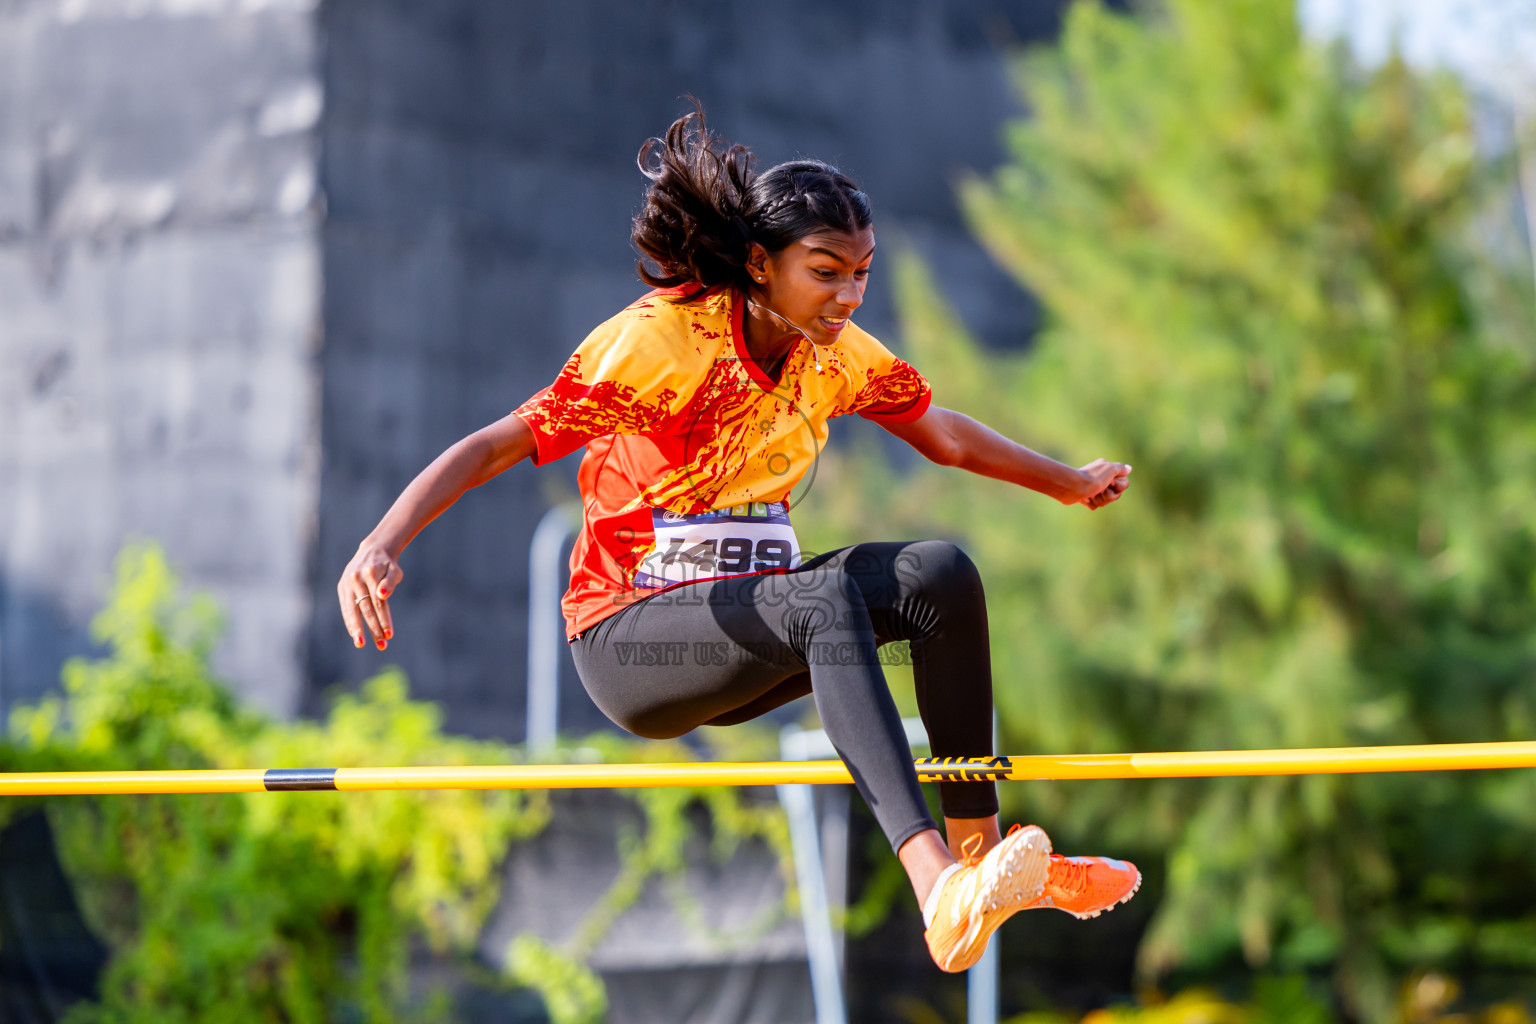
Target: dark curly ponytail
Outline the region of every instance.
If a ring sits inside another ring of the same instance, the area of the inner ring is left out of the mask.
[[[695,110],[674,122],[664,137],[648,139],[639,152],[638,165],[649,181],[642,208],[633,220],[632,241],[643,257],[636,265],[642,280],[661,288],[694,282],[706,288],[726,284],[745,290],[750,282],[744,267],[753,242],[775,254],[805,235],[824,230],[855,232],[872,224],[871,203],[855,182],[830,165],[814,160],[787,161],[757,175],[753,169],[755,158],[745,146],[729,144],[708,130],[702,108],[695,100]]]

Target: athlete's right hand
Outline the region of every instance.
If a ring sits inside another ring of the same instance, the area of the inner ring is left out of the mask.
[[[1129,484],[1130,465],[1099,459],[1080,468],[1079,472],[1084,476],[1084,492],[1077,502],[1091,509],[1097,509],[1118,499]]]
[[[388,599],[404,576],[396,560],[383,546],[365,540],[345,569],[337,586],[338,598],[344,620],[355,647],[364,647],[364,624],[372,635],[377,649],[384,650],[393,634]]]

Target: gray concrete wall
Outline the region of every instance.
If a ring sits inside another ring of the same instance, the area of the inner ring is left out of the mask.
[[[611,922],[584,960],[602,978],[610,1000],[607,1024],[795,1024],[815,1019],[804,935],[798,912],[786,901],[784,870],[775,853],[759,840],[744,843],[723,860],[712,847],[707,817],[695,814],[689,824],[696,830],[684,846],[685,868],[677,875],[651,878],[631,905]],[[511,849],[503,869],[503,892],[516,897],[503,899],[483,928],[476,947],[484,963],[505,964],[513,940],[530,933],[558,948],[570,948],[624,867],[619,852],[623,835],[643,833],[645,824],[635,803],[609,792],[579,791],[554,795],[557,826]],[[774,799],[768,790],[757,798]]]
[[[702,98],[718,130],[753,147],[765,164],[805,154],[836,162],[862,180],[877,206],[877,230],[895,229],[922,245],[974,328],[997,344],[1021,344],[1034,327],[1034,307],[986,258],[960,227],[951,185],[960,170],[992,168],[1000,158],[999,127],[1016,110],[1000,48],[1053,33],[1060,5],[1033,0],[873,0],[834,3],[613,2],[584,0],[530,2],[335,0],[322,9],[328,46],[322,164],[329,214],[324,230],[325,319],[323,447],[310,708],[332,681],[358,679],[389,661],[409,670],[415,692],[445,701],[452,728],[522,738],[526,550],[536,519],[570,484],[577,456],[550,470],[521,466],[469,496],[420,537],[404,557],[405,582],[395,598],[397,638],[387,653],[351,649],[334,604],[334,582],[353,549],[412,475],[455,439],[504,414],[548,381],[585,333],[640,293],[627,231],[643,185],[633,160],[643,138],[660,132],[684,109],[683,92]],[[877,269],[860,322],[878,335],[893,335],[890,295]],[[564,704],[564,723],[575,731],[602,723],[577,690]]]
[[[158,538],[194,585],[211,589],[228,611],[229,631],[218,665],[250,700],[282,714],[296,709],[302,674],[301,639],[309,619],[306,567],[317,499],[318,432],[316,372],[321,269],[315,177],[320,91],[317,19],[309,0],[15,0],[0,4],[0,704],[10,707],[56,684],[60,660],[87,647],[85,625],[103,600],[115,551],[130,537]]]

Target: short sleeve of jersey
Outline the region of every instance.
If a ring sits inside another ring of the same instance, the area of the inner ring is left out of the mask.
[[[910,422],[922,417],[931,402],[931,386],[927,379],[910,364],[893,354],[872,336],[849,324],[839,348],[856,382],[856,391],[848,408],[844,410],[878,422]]]
[[[676,347],[668,343],[665,327],[627,311],[597,327],[573,353],[551,385],[534,395],[514,411],[532,430],[538,448],[533,462],[540,466],[570,454],[594,439],[614,434],[643,434],[659,432],[673,415],[686,369],[678,365]]]

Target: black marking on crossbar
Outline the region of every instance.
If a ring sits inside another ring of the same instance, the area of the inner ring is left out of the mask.
[[[264,773],[263,781],[266,791],[320,791],[336,789],[335,779],[337,768],[302,768],[300,769],[269,769]]]
[[[956,782],[979,781],[1002,781],[1007,779],[1012,769],[1012,762],[1008,756],[992,756],[983,758],[949,757],[916,759],[916,765],[920,778],[926,781],[947,781]]]

